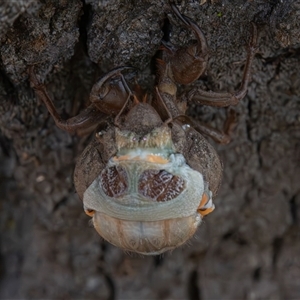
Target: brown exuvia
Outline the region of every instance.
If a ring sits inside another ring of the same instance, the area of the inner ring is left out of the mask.
[[[223,107],[236,104],[246,95],[251,66],[255,53],[257,39],[256,28],[253,24],[252,38],[248,48],[248,53],[241,85],[236,93],[217,93],[194,88],[183,97],[177,95],[177,84],[187,85],[198,79],[207,66],[208,54],[206,40],[200,28],[189,18],[181,14],[175,5],[171,4],[172,10],[185,26],[194,32],[196,41],[185,47],[176,50],[167,43],[162,44],[161,58],[157,60],[157,81],[151,94],[142,92],[138,87],[131,89],[121,72],[131,67],[121,67],[114,69],[105,75],[93,86],[90,96],[91,105],[77,116],[67,120],[62,120],[46,91],[45,86],[39,83],[32,67],[30,69],[30,80],[38,98],[44,102],[59,128],[77,134],[97,127],[94,137],[77,161],[74,178],[76,191],[83,202],[85,212],[93,218],[93,224],[101,236],[111,243],[123,249],[143,254],[158,254],[181,245],[193,236],[203,217],[214,209],[213,198],[216,194],[220,185],[222,174],[222,165],[216,152],[203,136],[209,136],[220,143],[228,143],[235,121],[234,113],[229,115],[223,133],[185,116],[187,104],[193,102],[197,104]]]

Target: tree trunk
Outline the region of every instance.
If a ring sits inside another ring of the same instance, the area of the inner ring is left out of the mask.
[[[88,143],[89,137],[79,138],[58,129],[43,105],[36,98],[28,82],[27,66],[34,65],[40,79],[45,82],[57,108],[66,117],[73,116],[88,105],[90,89],[100,75],[117,66],[131,65],[139,69],[139,81],[144,88],[153,86],[154,57],[163,36],[170,32],[171,43],[184,46],[193,36],[170,11],[167,0],[128,1],[66,0],[5,0],[0,3],[0,135],[1,265],[0,298],[65,299],[300,299],[300,30],[300,2],[291,0],[177,1],[179,10],[197,22],[205,34],[210,48],[210,58],[207,72],[196,84],[206,90],[221,91],[234,91],[239,85],[246,56],[246,45],[250,38],[252,21],[258,25],[260,39],[247,96],[234,108],[240,117],[233,140],[229,145],[221,146],[212,142],[224,162],[224,177],[220,192],[215,200],[216,210],[205,218],[194,239],[187,245],[159,257],[143,257],[127,254],[102,240],[92,227],[74,190],[72,175],[76,158]],[[225,109],[191,105],[190,113],[195,117],[220,128],[227,114]]]

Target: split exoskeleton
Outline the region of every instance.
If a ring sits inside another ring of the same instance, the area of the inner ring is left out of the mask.
[[[93,218],[94,227],[103,238],[122,249],[143,254],[158,254],[181,245],[193,236],[203,217],[214,209],[213,199],[216,195],[220,185],[222,174],[222,164],[215,150],[203,136],[209,136],[220,143],[228,143],[235,123],[235,114],[230,114],[225,124],[224,131],[218,131],[185,115],[187,106],[191,101],[197,104],[223,107],[236,104],[246,95],[252,61],[254,57],[257,37],[255,25],[249,48],[240,89],[234,93],[217,93],[194,88],[182,97],[178,97],[177,84],[187,85],[197,80],[206,69],[208,58],[208,51],[205,37],[199,27],[189,18],[181,14],[175,5],[171,4],[172,11],[186,27],[194,32],[196,40],[187,46],[176,50],[168,43],[162,43],[161,56],[157,62],[157,79],[151,95],[138,88],[131,88],[124,78],[124,72],[130,71],[131,67],[121,67],[114,69],[105,75],[93,86],[90,96],[91,105],[77,116],[67,120],[62,120],[46,91],[45,86],[39,83],[32,67],[30,69],[30,81],[38,97],[44,102],[58,127],[73,133],[81,133],[97,128],[93,139],[78,159],[74,174],[75,188],[83,204],[85,212]]]

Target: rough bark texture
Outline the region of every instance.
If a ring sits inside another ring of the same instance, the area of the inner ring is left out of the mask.
[[[141,257],[127,254],[103,241],[91,226],[74,191],[72,177],[76,157],[84,148],[88,138],[79,139],[59,130],[43,106],[38,102],[29,86],[26,68],[34,63],[40,78],[44,79],[55,100],[55,105],[67,116],[74,115],[87,104],[90,89],[98,76],[113,67],[130,64],[144,71],[141,78],[145,85],[153,80],[150,74],[151,59],[159,47],[163,33],[162,29],[168,12],[172,33],[171,40],[177,44],[185,44],[191,36],[169,12],[167,1],[149,0],[145,1],[47,0],[5,0],[0,2],[0,128],[1,266],[0,299],[28,298],[33,299],[294,299],[300,299],[300,57],[300,1],[283,0],[188,1],[178,2],[179,10],[198,22],[204,32],[211,50],[209,67],[205,76],[196,84],[215,91],[233,91],[240,81],[246,54],[244,45],[249,39],[251,21],[259,24],[260,42],[252,73],[252,80],[246,98],[235,107],[239,115],[239,123],[233,141],[227,146],[215,146],[224,163],[224,178],[220,193],[215,201],[217,208],[213,214],[209,215],[190,244],[161,257]],[[226,110],[192,106],[191,114],[218,127],[224,122]]]

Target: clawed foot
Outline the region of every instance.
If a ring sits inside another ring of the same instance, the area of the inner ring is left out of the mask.
[[[163,50],[165,50],[165,54],[163,59],[170,67],[171,72],[167,75],[171,78],[177,83],[187,85],[193,82],[198,79],[205,70],[207,66],[208,56],[208,52],[206,39],[202,31],[194,21],[187,17],[181,14],[175,4],[171,2],[170,6],[173,12],[182,22],[186,27],[194,32],[196,38],[196,42],[191,43],[190,45],[176,50],[170,43],[163,43]]]

